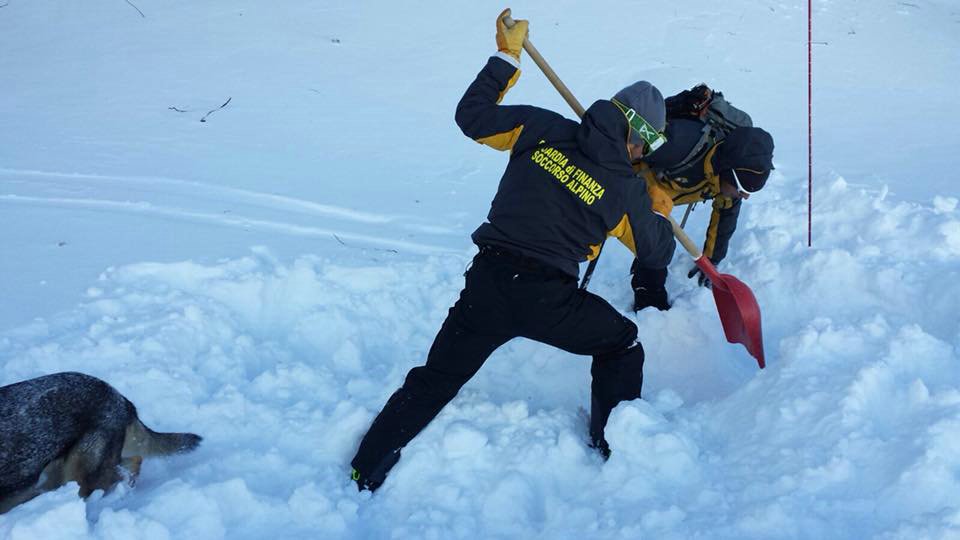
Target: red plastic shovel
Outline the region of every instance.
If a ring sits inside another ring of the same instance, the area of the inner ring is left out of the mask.
[[[733,275],[719,273],[713,264],[691,240],[673,218],[668,216],[672,226],[674,234],[688,252],[694,259],[695,263],[711,281],[713,294],[726,338],[731,343],[741,343],[757,361],[761,369],[765,368],[760,309],[754,295],[749,287]]]
[[[692,257],[697,265],[712,282],[712,288],[718,311],[726,338],[731,343],[741,343],[757,361],[761,369],[765,367],[760,310],[754,295],[748,286],[732,275],[719,273],[711,262],[691,240],[673,218],[668,216],[673,228],[674,234]],[[586,111],[529,40],[525,39],[523,45],[524,49],[567,102],[581,118]],[[503,20],[507,27],[513,27],[514,21],[507,15]]]

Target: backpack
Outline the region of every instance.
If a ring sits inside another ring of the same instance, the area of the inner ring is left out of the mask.
[[[735,107],[723,97],[721,92],[712,90],[703,83],[691,89],[683,91],[679,94],[666,98],[665,102],[667,122],[673,119],[694,119],[703,122],[700,138],[683,159],[676,164],[659,171],[668,177],[685,176],[685,171],[702,160],[710,149],[723,140],[730,132],[739,127],[753,127],[751,118],[747,113]]]

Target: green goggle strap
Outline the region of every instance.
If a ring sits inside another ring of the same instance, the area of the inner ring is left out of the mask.
[[[668,140],[663,133],[659,132],[647,121],[633,109],[627,107],[615,99],[610,100],[618,107],[625,116],[631,129],[639,134],[642,139],[646,142],[651,151],[656,150]]]

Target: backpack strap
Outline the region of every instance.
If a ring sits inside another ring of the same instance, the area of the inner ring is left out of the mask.
[[[710,122],[705,122],[701,130],[701,137],[684,158],[676,165],[660,172],[670,177],[676,176],[681,172],[685,170],[698,161],[709,149],[716,141],[716,136],[715,131]]]
[[[722,92],[715,92],[706,111],[705,121],[714,123],[724,132],[728,132],[739,127],[753,127],[751,116],[744,111],[736,107],[724,98]]]
[[[747,113],[737,108],[725,100],[721,92],[713,92],[707,105],[700,113],[699,117],[704,124],[701,131],[701,138],[693,147],[684,159],[674,166],[662,171],[666,176],[674,176],[678,175],[700,160],[708,150],[723,141],[728,133],[739,127],[752,127],[752,119]]]

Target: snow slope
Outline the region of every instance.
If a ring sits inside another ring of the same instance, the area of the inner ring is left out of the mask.
[[[672,93],[705,79],[777,138],[776,170],[765,190],[746,203],[725,270],[751,285],[763,309],[768,368],[761,372],[741,348],[725,343],[710,294],[685,280],[688,259],[678,252],[670,272],[674,309],[635,316],[648,357],[643,400],[617,408],[607,432],[615,454],[605,465],[585,445],[588,361],[529,341],[515,340],[496,352],[460,395],[408,448],[378,494],[358,493],[347,477],[347,464],[370,421],[410,367],[419,364],[462,284],[462,272],[475,251],[468,235],[484,216],[506,157],[465,140],[451,120],[455,103],[493,48],[494,5],[429,3],[425,5],[154,1],[112,2],[11,1],[0,9],[0,88],[0,385],[65,369],[103,377],[136,403],[146,424],[157,430],[193,430],[206,438],[196,453],[145,462],[138,486],[82,502],[69,485],[0,516],[0,538],[960,538],[960,205],[956,188],[959,138],[947,113],[956,98],[960,10],[947,1],[816,2],[816,173],[814,247],[806,248],[805,2],[533,3],[513,4],[515,16],[531,18],[531,38],[581,100],[587,103],[641,77]],[[629,307],[628,252],[606,249],[590,288],[624,310]],[[566,106],[529,61],[508,103],[533,102],[568,114]],[[700,238],[708,212],[698,208],[688,229]],[[229,98],[231,104],[198,121]]]

